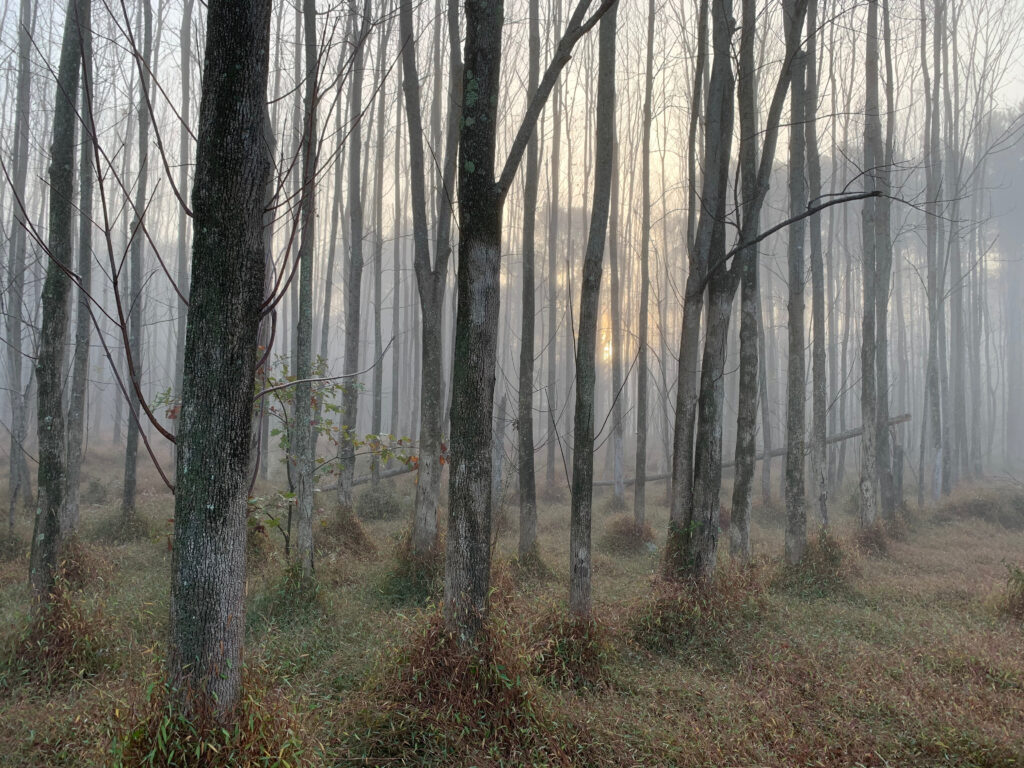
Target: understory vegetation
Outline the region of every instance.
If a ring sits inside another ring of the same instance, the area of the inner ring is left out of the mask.
[[[752,565],[741,568],[722,554],[714,587],[704,591],[666,581],[661,574],[667,511],[649,506],[650,548],[597,547],[594,557],[595,621],[572,618],[566,611],[568,505],[564,501],[540,504],[540,576],[515,562],[515,530],[497,536],[491,617],[483,640],[471,651],[459,651],[440,621],[441,561],[409,562],[406,517],[348,515],[342,525],[327,499],[318,499],[318,531],[345,530],[325,540],[310,581],[285,559],[282,537],[266,530],[250,536],[244,695],[236,728],[222,730],[169,708],[164,672],[171,556],[169,496],[149,477],[139,501],[150,535],[127,541],[106,536],[118,508],[105,502],[84,506],[81,535],[71,549],[49,616],[32,619],[26,581],[27,549],[0,562],[0,764],[7,766],[722,766],[1017,766],[1024,750],[1024,528],[1013,515],[1024,494],[996,483],[963,489],[943,504],[904,514],[900,537],[879,531],[884,547],[862,545],[854,518],[838,509],[830,531],[810,534],[807,554],[799,569],[781,566],[783,530],[770,514],[754,509]],[[595,516],[595,542],[622,536],[624,518]],[[411,478],[399,478],[390,494],[412,494]],[[28,520],[22,515],[15,533],[28,542]],[[363,537],[364,549],[353,549],[354,529]]]

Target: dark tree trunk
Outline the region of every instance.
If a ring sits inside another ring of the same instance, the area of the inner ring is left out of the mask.
[[[610,150],[597,154],[590,227],[583,267],[576,363],[577,375],[570,531],[570,564],[569,611],[579,616],[589,616],[591,612],[591,523],[593,484],[595,354],[602,265],[605,246],[614,160]],[[596,111],[596,144],[607,149],[613,146],[615,138],[616,5],[600,21],[597,106]]]
[[[523,559],[537,556],[537,521],[533,423],[534,397],[535,281],[534,277],[535,255],[535,236],[539,179],[538,140],[535,132],[528,142],[525,159],[522,240],[522,319],[518,397],[519,501],[520,506],[518,556]],[[529,0],[529,34],[527,98],[532,98],[538,88],[540,56],[539,0]]]
[[[650,280],[649,263],[651,216],[651,192],[650,167],[653,81],[654,37],[656,17],[656,0],[648,1],[645,91],[642,121],[642,170],[641,174],[642,196],[641,206],[642,210],[640,260],[641,276],[638,330],[637,391],[637,419],[634,500],[634,524],[639,532],[645,524],[646,507],[645,498],[645,481],[647,461],[648,401],[648,325]]]
[[[72,363],[72,379],[68,413],[67,436],[67,510],[61,521],[63,537],[76,529],[79,521],[79,503],[88,374],[90,335],[92,319],[89,297],[91,293],[94,163],[95,138],[92,132],[93,119],[92,34],[90,5],[85,3],[81,20],[82,70],[82,120],[79,193],[78,291],[76,308],[74,357]]]
[[[89,0],[71,0],[67,5],[57,78],[49,172],[49,234],[47,246],[48,262],[42,296],[42,326],[36,368],[38,387],[37,425],[38,437],[38,500],[31,546],[30,581],[38,608],[48,601],[58,574],[62,544],[62,518],[65,513],[66,472],[65,461],[65,429],[62,393],[71,281],[65,271],[72,269],[72,235],[75,216],[73,199],[75,156],[75,143],[82,44],[80,32],[83,19],[89,19]]]
[[[135,524],[136,504],[138,447],[141,425],[140,391],[143,378],[143,241],[145,237],[143,230],[148,190],[149,135],[151,116],[149,108],[153,38],[152,6],[150,0],[142,0],[142,59],[138,64],[140,72],[140,90],[138,104],[138,121],[139,177],[137,181],[130,248],[130,288],[128,296],[128,350],[129,374],[132,384],[129,389],[129,415],[125,453],[125,463],[122,505],[122,518],[126,529]]]
[[[272,163],[263,140],[271,12],[270,0],[219,0],[209,4],[193,198],[194,226],[192,257],[193,277],[186,338],[182,409],[178,440],[170,635],[168,666],[171,687],[185,713],[210,712],[227,721],[240,697],[244,627],[246,504],[258,331],[264,292],[263,195],[252,195],[252,189],[264,189]]]

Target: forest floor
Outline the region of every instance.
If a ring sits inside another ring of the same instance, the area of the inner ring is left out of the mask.
[[[394,574],[406,518],[362,522],[372,546],[357,555],[343,549],[320,553],[315,596],[299,600],[289,585],[279,533],[270,526],[248,579],[247,652],[251,696],[277,702],[267,711],[284,745],[269,744],[259,765],[344,765],[885,766],[1024,766],[1024,622],[1006,612],[1008,579],[1024,561],[1024,492],[996,483],[966,488],[938,507],[907,512],[894,536],[857,545],[853,504],[841,498],[833,504],[833,541],[812,547],[815,565],[797,573],[781,569],[782,525],[778,511],[756,509],[752,535],[757,565],[745,574],[729,565],[727,537],[722,540],[721,595],[700,603],[675,596],[657,579],[667,519],[663,482],[648,489],[653,545],[635,554],[615,553],[607,539],[618,518],[607,512],[607,491],[595,502],[593,590],[600,631],[580,677],[571,653],[555,641],[567,591],[568,505],[564,500],[540,503],[540,553],[551,572],[530,575],[509,565],[516,545],[515,524],[498,535],[495,559],[495,634],[510,659],[494,667],[501,681],[501,728],[478,722],[489,710],[472,701],[464,721],[440,692],[440,706],[401,666],[416,665],[416,644],[439,642],[431,629],[436,609]],[[111,477],[118,458],[95,452],[86,470],[86,500],[82,515],[82,573],[68,600],[90,647],[79,667],[42,673],[11,650],[24,647],[30,609],[25,555],[9,557],[0,565],[0,766],[99,766],[116,764],[126,736],[141,729],[160,686],[168,624],[172,498],[147,471],[141,483],[139,507],[149,525],[149,536],[126,544],[111,543],[119,497]],[[411,507],[413,487],[409,475],[395,482],[395,497],[403,511]],[[446,682],[430,680],[430,662],[420,668],[427,686]],[[28,518],[19,519],[19,533],[28,541]],[[213,753],[189,764],[214,765]],[[1019,597],[1024,596],[1024,574],[1017,570]]]

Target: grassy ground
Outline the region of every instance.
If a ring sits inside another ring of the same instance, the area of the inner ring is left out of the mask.
[[[602,538],[617,525],[614,515],[595,516],[594,593],[599,626],[585,664],[598,673],[586,685],[573,686],[573,675],[549,675],[552,657],[572,667],[573,651],[553,642],[567,589],[568,505],[542,502],[539,529],[548,578],[527,577],[509,564],[515,545],[514,526],[497,537],[495,615],[497,701],[471,702],[465,721],[454,720],[443,692],[433,704],[423,686],[428,674],[455,675],[449,666],[430,671],[441,654],[431,606],[393,575],[404,519],[363,521],[377,552],[358,557],[342,548],[320,554],[317,594],[298,598],[287,583],[279,536],[272,528],[248,585],[248,660],[260,695],[274,700],[290,749],[252,765],[455,765],[844,766],[1024,766],[1024,626],[1003,611],[1009,564],[1024,564],[1024,512],[1012,490],[984,487],[962,491],[942,508],[913,512],[882,555],[854,552],[854,522],[837,502],[833,533],[847,559],[814,572],[784,573],[775,562],[783,542],[776,512],[757,510],[753,533],[758,566],[742,575],[722,559],[721,593],[695,602],[655,583],[667,515],[660,503],[649,510],[655,544],[630,555]],[[84,585],[68,598],[92,643],[67,664],[44,673],[13,656],[28,623],[27,563],[23,556],[0,563],[0,766],[111,766],[122,741],[152,710],[147,700],[159,692],[167,629],[171,500],[153,477],[145,476],[139,504],[150,525],[149,538],[118,545],[101,539],[116,511],[117,488],[83,510]],[[94,477],[113,476],[117,459],[95,454],[86,471]],[[396,486],[399,504],[410,504],[408,477]],[[647,493],[652,502],[662,497],[661,483]],[[28,519],[22,519],[18,531],[27,542]]]

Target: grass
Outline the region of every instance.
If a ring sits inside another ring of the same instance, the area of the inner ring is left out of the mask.
[[[808,559],[798,570],[780,567],[784,535],[773,506],[754,509],[752,524],[753,568],[733,566],[724,550],[711,592],[659,580],[668,510],[652,503],[648,508],[655,554],[627,557],[597,547],[592,563],[596,626],[577,626],[563,611],[568,579],[568,503],[556,495],[539,505],[539,554],[549,571],[545,579],[524,579],[511,563],[516,549],[516,528],[496,539],[493,616],[483,643],[471,652],[455,652],[430,601],[440,596],[437,572],[424,598],[383,600],[380,586],[398,571],[407,519],[367,520],[353,533],[351,514],[339,523],[341,541],[318,551],[314,595],[295,589],[275,530],[252,543],[263,564],[249,573],[246,691],[240,728],[217,735],[170,709],[163,687],[171,555],[166,543],[171,498],[144,473],[139,505],[153,535],[121,544],[88,535],[116,512],[117,494],[81,510],[86,556],[62,607],[72,632],[35,640],[36,662],[19,654],[31,630],[25,556],[0,563],[0,765],[11,766],[216,765],[220,754],[231,755],[230,765],[522,766],[959,766],[1019,766],[1024,752],[1024,633],[1020,627],[1024,530],[1005,523],[1014,498],[1004,488],[960,491],[948,505],[913,512],[913,525],[901,536],[886,535],[884,558],[856,547],[856,516],[835,507],[829,538],[810,537]],[[613,533],[615,517],[594,515],[594,542]],[[27,543],[31,519],[21,513],[14,535]],[[977,498],[993,498],[1002,511],[985,510]],[[187,762],[183,750],[204,755],[205,762]],[[412,478],[403,478],[395,491],[408,495]],[[103,472],[97,460],[86,472]]]

